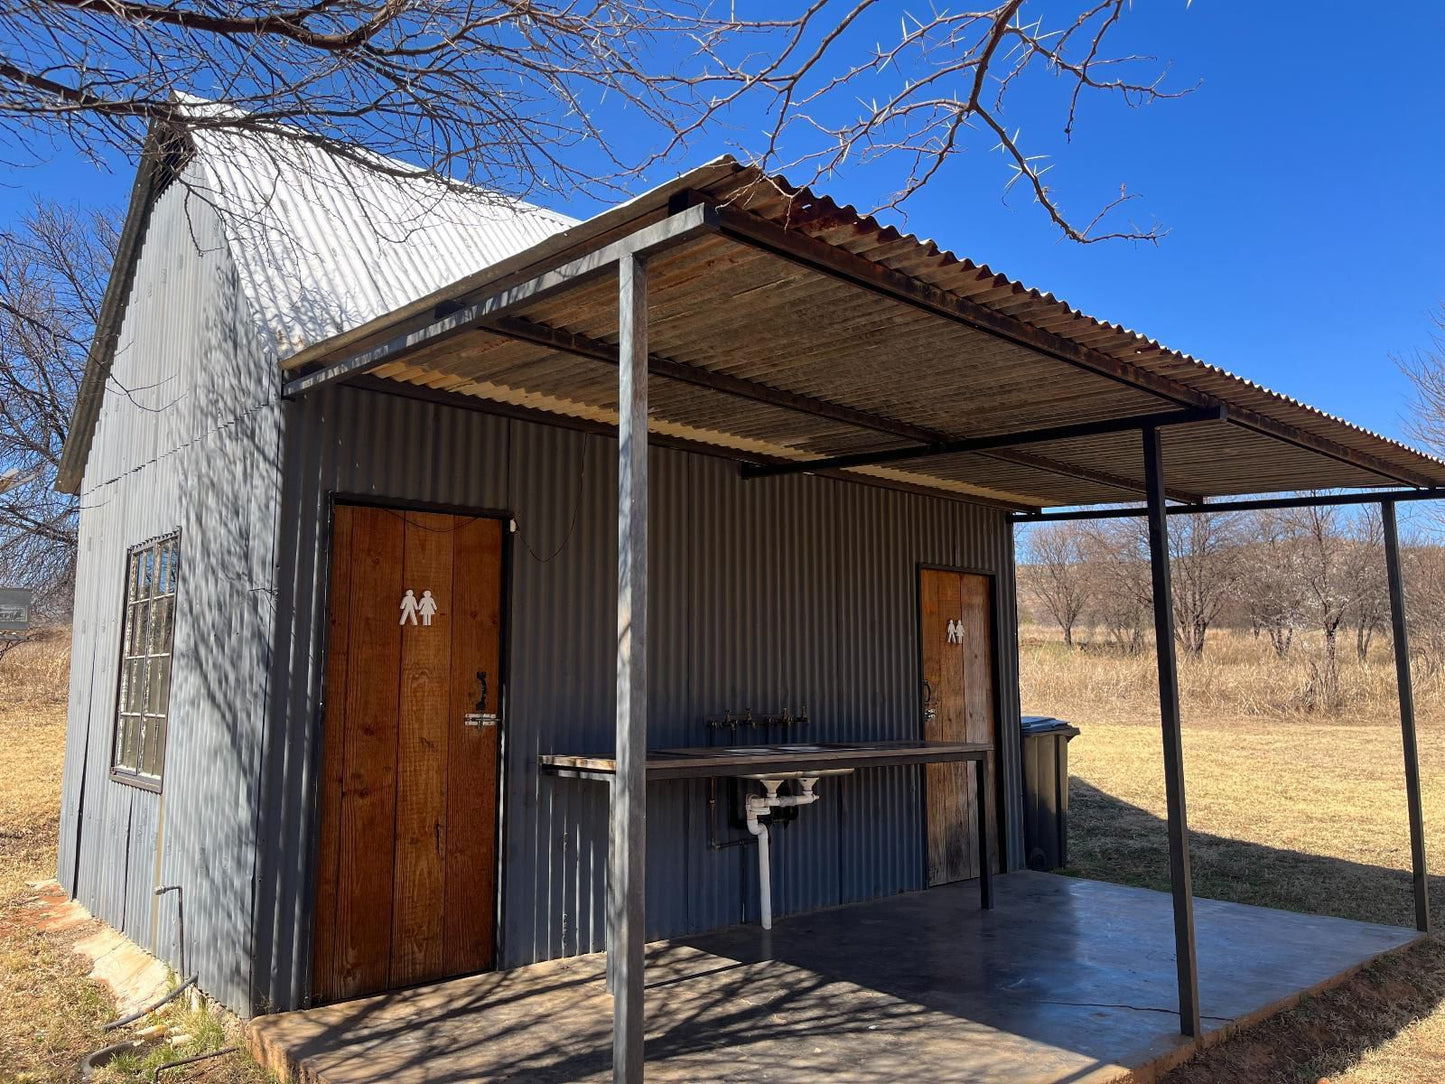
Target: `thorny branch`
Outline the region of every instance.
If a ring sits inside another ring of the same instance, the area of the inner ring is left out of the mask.
[[[1003,157],[1007,169],[1006,192],[1021,181],[1063,235],[1082,244],[1107,239],[1157,240],[1162,231],[1156,225],[1095,232],[1112,211],[1135,197],[1124,190],[1084,224],[1067,215],[1045,177],[1053,164],[1027,149],[1019,128],[1007,123],[1005,105],[1028,74],[1036,70],[1062,79],[1069,87],[1062,129],[1072,139],[1085,89],[1117,97],[1134,106],[1189,93],[1164,89],[1164,73],[1152,57],[1137,55],[1106,56],[1106,40],[1126,9],[1126,0],[1101,0],[1055,30],[1040,17],[1026,17],[1027,0],[1011,0],[987,9],[904,16],[894,41],[858,52],[849,30],[882,7],[876,0],[818,0],[793,20],[720,27],[701,41],[710,67],[688,85],[719,87],[705,110],[678,129],[665,155],[750,94],[767,98],[768,126],[753,159],[766,168],[799,173],[809,185],[839,171],[849,161],[892,160],[901,184],[883,206],[897,208],[938,176],[958,155],[980,140]],[[765,33],[784,42],[764,64],[750,54],[732,62],[726,59],[739,33]]]

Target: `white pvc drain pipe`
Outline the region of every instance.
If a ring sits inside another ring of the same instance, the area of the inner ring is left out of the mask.
[[[758,859],[761,927],[766,930],[772,929],[772,916],[770,854],[770,834],[768,825],[762,823],[762,819],[770,816],[774,809],[809,805],[819,800],[814,788],[819,780],[815,774],[798,777],[800,791],[795,794],[779,795],[779,790],[786,777],[761,777],[766,793],[747,795],[745,806],[748,831],[758,839]]]

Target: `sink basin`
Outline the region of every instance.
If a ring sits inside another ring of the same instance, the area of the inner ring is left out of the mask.
[[[835,746],[816,744],[779,744],[775,745],[730,747],[721,747],[715,751],[731,755],[750,755],[765,756],[792,753],[814,753],[825,752],[839,747]]]

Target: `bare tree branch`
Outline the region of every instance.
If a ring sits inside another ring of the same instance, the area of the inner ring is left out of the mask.
[[[101,298],[119,240],[116,216],[106,212],[83,213],[40,202],[14,227],[0,231],[0,476],[7,484],[0,485],[0,582],[36,588],[38,610],[58,617],[69,610],[76,540],[76,499],[53,490],[55,476]]]
[[[1000,155],[1006,191],[1020,182],[1064,236],[1083,243],[1112,238],[1157,240],[1159,227],[1106,226],[1129,193],[1077,221],[1066,213],[1046,176],[1053,163],[1029,149],[1006,107],[1020,82],[1035,71],[1053,77],[1060,132],[1073,139],[1086,92],[1139,105],[1174,96],[1152,57],[1113,53],[1108,45],[1127,11],[1125,0],[1093,0],[1054,23],[1025,0],[1006,0],[978,10],[919,9],[902,15],[891,37],[878,37],[894,16],[879,0],[816,0],[778,18],[750,19],[696,0],[663,6],[646,0],[328,0],[298,5],[271,0],[0,0],[0,133],[38,158],[48,143],[65,140],[97,159],[117,149],[134,158],[151,124],[254,131],[319,147],[375,171],[403,178],[431,176],[519,196],[623,192],[644,168],[672,161],[744,124],[734,150],[768,171],[802,171],[797,180],[814,185],[852,162],[887,162],[897,190],[880,206],[899,207],[973,148]],[[202,109],[175,92],[197,96],[225,108]]]

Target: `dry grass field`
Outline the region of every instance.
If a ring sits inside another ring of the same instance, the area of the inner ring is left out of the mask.
[[[35,897],[31,884],[54,877],[69,660],[69,636],[58,630],[9,652],[0,662],[0,1082],[11,1084],[66,1084],[75,1079],[78,1059],[118,1039],[99,1030],[115,1014],[104,988],[88,978],[89,962],[71,948],[87,928],[59,931],[36,928],[26,904]],[[227,1018],[175,1008],[166,1022],[180,1024],[193,1041],[179,1050],[159,1046],[146,1057],[119,1060],[94,1079],[113,1083],[151,1081],[151,1070],[166,1060],[215,1048],[235,1038],[235,1024]],[[208,1081],[217,1084],[261,1084],[266,1078],[246,1056],[234,1055],[187,1069],[169,1070],[162,1079],[169,1082]]]
[[[1366,665],[1349,658],[1344,669],[1345,709],[1333,718],[1304,711],[1310,644],[1283,662],[1245,634],[1217,634],[1203,657],[1182,662],[1186,765],[1196,891],[1210,897],[1407,925],[1411,922],[1408,839],[1391,660],[1382,643]],[[98,1028],[112,1010],[64,936],[32,929],[18,920],[31,883],[53,875],[68,660],[68,640],[55,634],[0,661],[0,1081],[70,1081],[77,1058],[105,1043]],[[1066,650],[1055,632],[1028,627],[1021,638],[1024,709],[1069,718],[1084,731],[1071,745],[1071,874],[1158,888],[1169,884],[1153,656],[1126,657],[1099,645]],[[1433,940],[1373,966],[1346,984],[1207,1052],[1168,1076],[1168,1084],[1251,1082],[1273,1084],[1434,1084],[1445,1079],[1445,944]],[[1431,867],[1445,872],[1445,676],[1424,676],[1417,684]],[[245,1059],[233,1058],[165,1078],[237,1082],[263,1079]],[[1445,878],[1431,880],[1437,920],[1445,920]],[[149,1080],[148,1066],[133,1063],[111,1080]]]
[[[1283,662],[1248,634],[1218,633],[1201,658],[1180,660],[1185,759],[1195,892],[1202,896],[1401,925],[1413,925],[1408,829],[1393,664],[1387,644],[1377,642],[1368,664],[1356,662],[1352,644],[1341,672],[1346,705],[1337,717],[1321,717],[1303,710],[1312,645],[1305,642]],[[1066,649],[1055,631],[1026,627],[1021,638],[1024,710],[1067,717],[1083,731],[1071,744],[1070,869],[1072,874],[1162,889],[1169,881],[1155,663],[1152,653],[1130,657],[1100,645]],[[1382,961],[1354,981],[1205,1054],[1169,1077],[1170,1084],[1236,1081],[1431,1084],[1445,1079],[1445,945],[1429,941],[1399,957]],[[1416,679],[1430,868],[1445,871],[1445,683],[1438,675]],[[1435,921],[1445,920],[1445,878],[1431,878]]]

